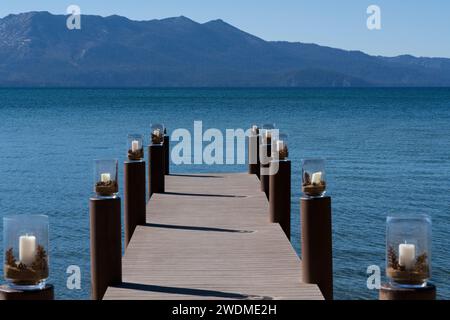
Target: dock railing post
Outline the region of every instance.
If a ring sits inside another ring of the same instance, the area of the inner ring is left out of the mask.
[[[262,144],[261,143],[259,152],[260,158],[260,173],[261,191],[265,192],[267,198],[269,199],[269,192],[270,188],[269,183],[269,175],[271,156],[271,151],[272,147],[271,144]]]
[[[303,274],[303,282],[317,284],[326,300],[333,300],[333,273],[332,250],[332,228],[331,199],[328,195],[323,197],[301,197],[301,239]]]
[[[121,245],[121,199],[118,196],[109,198],[95,197],[90,198],[90,236],[91,258],[91,281],[92,299],[97,300],[101,300],[109,286],[119,284],[122,280]]]
[[[290,226],[291,208],[291,160],[272,160],[271,163],[278,161],[278,171],[270,175],[269,180],[269,202],[270,222],[275,223],[279,223],[289,240],[290,240],[290,232],[291,224]]]
[[[163,193],[165,190],[165,183],[164,160],[164,148],[163,144],[151,144],[148,148],[149,159],[148,160],[148,198],[150,198],[153,193]]]
[[[163,144],[164,148],[164,171],[165,175],[169,175],[170,173],[170,136],[166,134],[164,136],[164,140]]]
[[[144,225],[146,222],[146,186],[145,169],[146,171],[145,161],[142,160],[138,161],[125,161],[124,166],[124,215],[125,237],[125,246],[127,246],[137,225]]]
[[[251,174],[256,174],[259,179],[260,173],[259,149],[259,133],[258,129],[252,129],[250,134],[248,138],[248,173]]]

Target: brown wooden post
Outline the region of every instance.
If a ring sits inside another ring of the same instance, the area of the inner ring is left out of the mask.
[[[124,164],[124,214],[125,236],[125,246],[127,246],[137,225],[144,225],[146,222],[146,192],[145,169],[145,161],[126,161]]]
[[[270,222],[275,223],[279,223],[289,240],[290,240],[291,216],[291,160],[271,160],[271,169],[277,166],[273,165],[275,164],[279,166],[277,172],[270,172],[272,173],[269,178],[269,202]]]
[[[163,144],[153,144],[149,146],[148,174],[148,197],[150,198],[153,193],[163,193],[165,190],[165,185],[164,162],[164,148]]]
[[[164,135],[164,144],[163,142],[164,148],[164,165],[165,175],[169,175],[170,173],[170,136],[168,135]]]
[[[426,286],[414,288],[397,287],[390,284],[385,284],[380,288],[379,295],[379,300],[436,300],[436,287],[432,284],[428,283]]]
[[[301,239],[303,274],[303,282],[317,284],[326,300],[333,300],[333,272],[332,249],[332,226],[331,203],[331,198],[327,196],[311,198],[307,197],[301,197]]]
[[[271,155],[271,144],[260,145],[259,155],[260,153],[260,173],[261,191],[265,192],[267,199],[269,199],[269,192],[270,188],[269,183],[269,174]]]
[[[147,191],[147,199],[150,199],[151,197],[151,180],[152,182],[151,175],[150,159],[151,157],[151,146],[153,145],[149,145],[148,148],[147,165],[147,186],[148,184]]]
[[[251,134],[248,138],[248,173],[251,174],[256,174],[259,179],[260,173],[259,148],[259,134]]]
[[[258,178],[259,180],[260,178],[260,168],[261,164],[260,157],[260,137],[258,134],[257,139],[257,159],[256,174]]]
[[[54,300],[54,289],[53,285],[47,284],[43,289],[31,290],[20,290],[12,288],[7,285],[0,285],[0,300],[17,300],[21,301],[34,300]]]
[[[111,198],[102,198],[94,197],[90,199],[90,236],[91,258],[91,279],[92,299],[97,300],[102,299],[107,288],[112,285],[120,284],[122,280],[121,243],[121,202],[119,197]]]

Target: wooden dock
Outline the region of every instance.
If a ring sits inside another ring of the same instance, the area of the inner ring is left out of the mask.
[[[136,228],[122,261],[122,284],[108,288],[103,299],[282,299],[309,299],[322,300],[323,297],[317,285],[301,283],[301,262],[284,233],[279,225],[269,223],[268,212],[268,202],[264,193],[260,191],[258,178],[254,175],[237,173],[239,174],[175,175],[166,176],[166,193],[153,195],[147,206],[147,224]]]

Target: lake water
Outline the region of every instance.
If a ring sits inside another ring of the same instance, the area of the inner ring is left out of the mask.
[[[450,236],[450,89],[166,89],[136,90],[32,89],[0,89],[0,217],[12,214],[48,214],[51,220],[51,282],[56,285],[58,298],[90,298],[88,200],[92,190],[93,159],[114,157],[125,161],[127,133],[139,132],[149,134],[150,123],[162,122],[171,130],[178,128],[192,129],[194,120],[203,120],[203,128],[247,128],[255,123],[273,122],[289,135],[292,170],[292,243],[300,255],[299,212],[301,158],[322,157],[327,159],[328,189],[333,201],[333,230],[335,297],[339,299],[375,299],[378,293],[366,288],[366,270],[369,265],[380,265],[384,271],[385,218],[388,213],[430,214],[433,220],[433,282],[437,284],[440,298],[450,298]],[[184,166],[172,166],[172,172],[194,172],[245,171],[247,166]],[[82,270],[82,290],[66,289],[66,267],[77,264]]]

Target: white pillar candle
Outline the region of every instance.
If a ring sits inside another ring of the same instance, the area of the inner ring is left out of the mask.
[[[277,144],[277,151],[279,152],[283,150],[284,148],[284,141],[282,140],[278,140],[276,146]]]
[[[413,244],[409,244],[405,243],[399,245],[399,265],[404,267],[408,270],[412,269],[415,263],[415,245]]]
[[[139,141],[135,140],[133,140],[132,143],[132,149],[131,147],[132,152],[135,152],[139,150]]]
[[[111,177],[110,173],[102,173],[101,176],[101,182],[106,183],[111,181]]]
[[[36,253],[36,238],[37,237],[26,234],[27,235],[20,236],[19,239],[19,258],[20,262],[28,266],[29,266],[34,262]]]
[[[315,172],[317,173],[313,173],[311,179],[311,183],[315,185],[317,185],[321,183],[322,177],[322,172]]]

